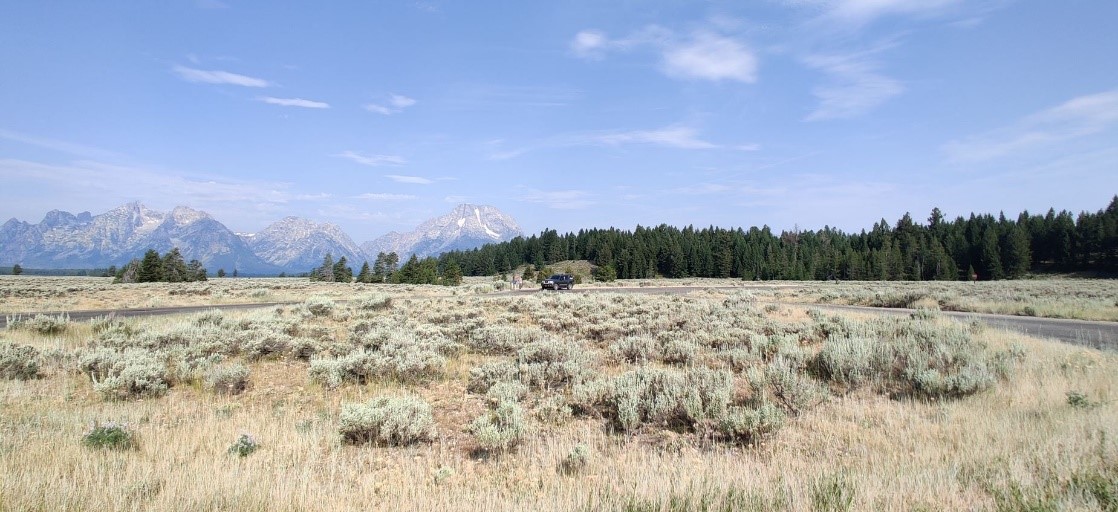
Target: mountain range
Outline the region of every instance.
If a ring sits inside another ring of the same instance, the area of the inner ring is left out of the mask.
[[[306,272],[320,264],[328,252],[336,260],[344,256],[355,268],[365,261],[373,261],[378,252],[396,252],[403,262],[412,254],[422,257],[509,240],[522,234],[513,218],[491,206],[462,204],[448,214],[425,221],[413,231],[405,233],[394,232],[359,245],[336,225],[294,217],[281,219],[257,233],[237,234],[205,212],[180,205],[167,213],[154,210],[134,201],[97,215],[86,212],[75,214],[58,210],[49,211],[39,223],[33,224],[13,218],[0,225],[0,266],[19,264],[28,268],[104,268],[123,265],[152,248],[163,253],[177,246],[186,260],[198,259],[214,274],[218,269],[249,275]]]

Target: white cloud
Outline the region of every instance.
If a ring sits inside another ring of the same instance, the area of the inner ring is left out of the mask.
[[[330,108],[328,103],[298,98],[288,98],[262,97],[258,100],[266,103],[275,105],[296,107],[320,109],[326,109]]]
[[[585,208],[595,203],[590,199],[591,195],[586,191],[582,190],[541,190],[525,187],[519,187],[520,191],[517,197],[518,201],[541,204],[554,209],[580,209]]]
[[[385,175],[383,176],[399,183],[418,184],[426,185],[434,183],[433,180],[426,178],[417,176],[395,175]]]
[[[367,155],[348,150],[334,156],[345,158],[360,164],[374,167],[386,165],[403,165],[407,161],[402,157],[394,155]]]
[[[669,127],[663,129],[647,131],[634,131],[614,133],[597,136],[594,140],[600,143],[612,145],[635,143],[653,144],[684,149],[713,149],[719,146],[697,137],[696,130],[688,127]]]
[[[244,75],[218,70],[201,70],[177,65],[171,69],[185,81],[199,83],[237,85],[239,86],[261,88],[268,87],[273,84],[265,80]]]
[[[816,55],[807,57],[805,61],[808,66],[823,72],[828,76],[828,83],[815,88],[812,93],[819,101],[819,105],[805,120],[812,121],[857,117],[879,106],[904,91],[904,86],[898,81],[878,72],[879,64],[871,57],[882,49],[876,49],[871,51],[842,55]]]
[[[1105,92],[1077,97],[1056,106],[1031,115],[1008,127],[977,135],[961,141],[952,141],[944,146],[944,150],[952,161],[980,161],[993,159],[1030,149],[1039,148],[1101,132],[1118,123],[1118,88]]]
[[[355,196],[356,199],[376,201],[405,201],[417,199],[417,196],[408,194],[375,193],[366,193]]]
[[[757,58],[745,45],[734,39],[709,32],[698,32],[688,41],[682,43],[669,45],[663,51],[663,71],[670,77],[693,79],[702,79],[714,81],[729,80],[751,83],[757,80]]]
[[[572,52],[577,56],[585,58],[600,58],[604,55],[602,51],[609,42],[609,40],[603,32],[595,30],[583,30],[576,34],[569,45]]]
[[[403,110],[416,104],[417,100],[403,95],[391,94],[388,100],[387,104],[367,104],[363,106],[368,111],[384,115],[390,115],[402,112]]]
[[[670,30],[654,25],[650,25],[621,39],[610,39],[605,33],[595,30],[584,30],[577,33],[569,44],[572,53],[580,58],[595,59],[603,58],[610,51],[626,51],[640,47],[651,47],[657,50],[661,57],[660,70],[667,76],[678,79],[693,79],[717,81],[730,80],[753,84],[757,79],[758,60],[754,52],[744,43],[738,39],[722,34],[715,30],[696,30],[685,36],[680,36]],[[717,28],[731,27],[730,23],[720,22],[711,25]]]

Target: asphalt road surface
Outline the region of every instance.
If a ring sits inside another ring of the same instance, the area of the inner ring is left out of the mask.
[[[1067,343],[1101,349],[1118,350],[1118,322],[1106,322],[1042,318],[946,311],[939,314],[966,322],[979,321],[992,328],[1023,333],[1040,338],[1054,339]],[[104,310],[89,310],[45,313],[50,314],[66,313],[72,321],[83,321],[111,314],[121,317],[140,317],[194,313],[215,309],[230,311],[264,308],[293,304],[281,302],[264,303]],[[537,289],[510,291],[493,294],[500,296],[514,296],[538,293],[575,293],[579,294],[600,293],[683,294],[713,288],[690,287],[581,288],[568,291],[541,291]],[[820,304],[780,303],[784,305],[813,308],[822,310],[855,312],[865,314],[898,315],[910,315],[914,310],[894,308],[879,308]],[[0,327],[6,328],[8,316],[31,317],[35,312],[0,316]],[[716,288],[723,290],[736,290],[747,291],[765,287],[765,286]]]

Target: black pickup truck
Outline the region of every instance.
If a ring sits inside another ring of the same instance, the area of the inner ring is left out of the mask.
[[[555,274],[541,282],[541,289],[561,290],[564,289],[569,290],[573,289],[574,283],[574,277],[570,274]]]

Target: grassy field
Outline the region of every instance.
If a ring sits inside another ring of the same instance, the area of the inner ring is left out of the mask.
[[[772,293],[773,300],[827,303],[879,307],[924,308],[940,310],[1088,320],[1118,321],[1118,281],[1106,279],[1038,279],[1032,280],[977,282],[801,282]]]
[[[827,315],[799,306],[761,305],[749,290],[708,288],[684,296],[541,294],[490,296],[491,284],[479,281],[457,288],[395,286],[355,288],[282,280],[290,289],[266,289],[277,299],[287,293],[297,304],[244,313],[217,312],[126,321],[109,318],[79,323],[60,318],[24,322],[0,333],[0,510],[1115,510],[1118,506],[1118,356],[1046,342],[953,322],[926,310],[904,319]],[[105,284],[104,289],[68,291],[59,298],[88,305],[111,296],[128,303],[127,293]],[[255,293],[239,279],[202,284],[233,299]],[[131,285],[135,297],[170,301],[166,285]],[[806,287],[781,297],[799,299],[818,290]]]

